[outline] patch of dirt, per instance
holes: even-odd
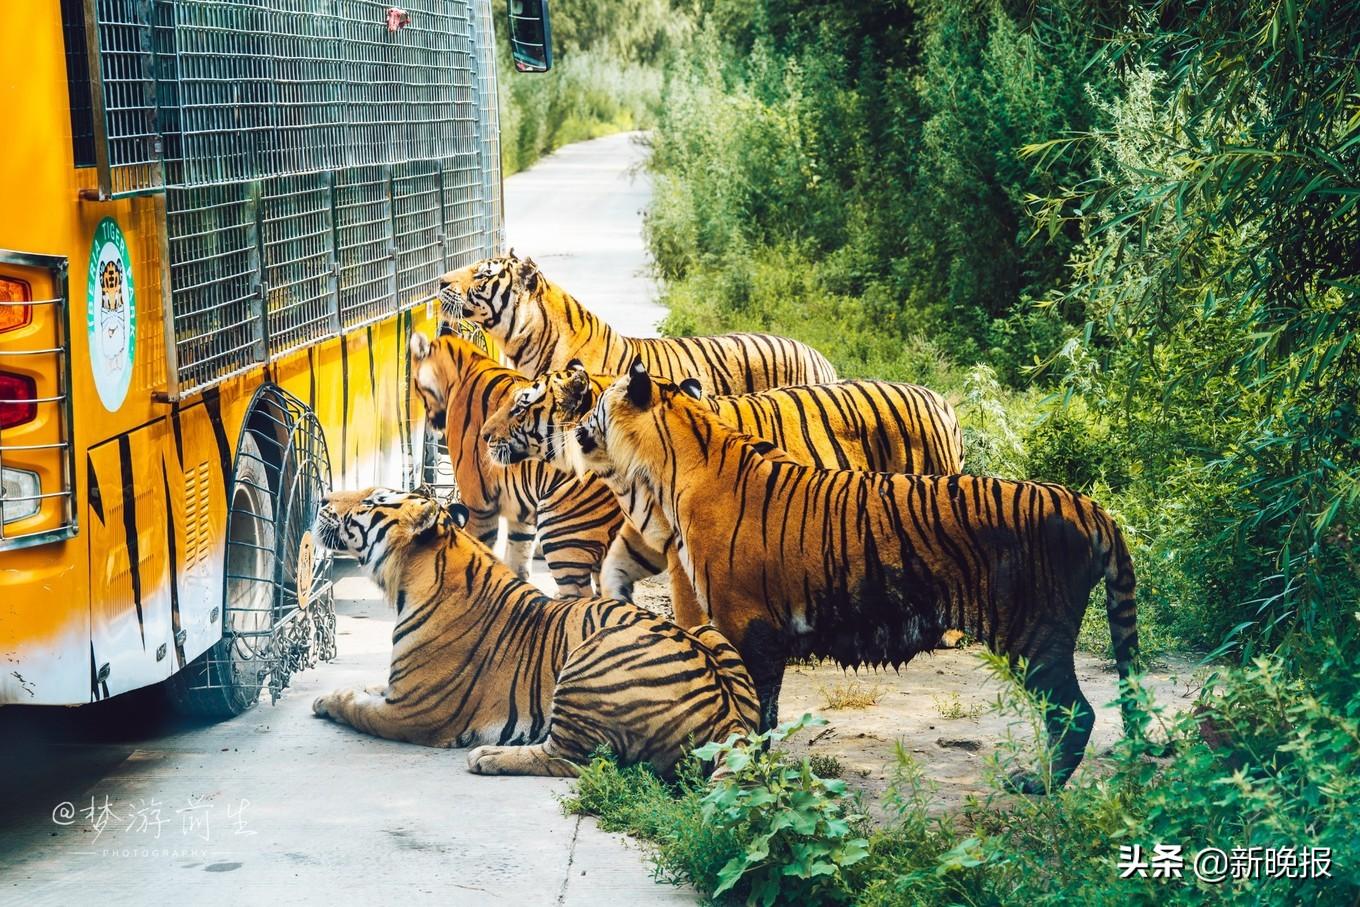
[[[780,719],[785,722],[810,711],[828,720],[827,726],[805,730],[783,746],[791,755],[834,757],[842,765],[842,777],[852,789],[864,792],[867,806],[881,818],[880,803],[894,775],[897,742],[922,765],[927,779],[935,785],[934,805],[941,811],[956,811],[970,795],[984,796],[993,789],[984,780],[988,757],[996,754],[1008,730],[1020,741],[1029,738],[1029,724],[994,709],[999,688],[977,655],[985,649],[977,645],[920,655],[898,671],[844,669],[830,662],[788,665],[780,698]],[[1113,662],[1078,650],[1075,663],[1081,688],[1096,710],[1095,727],[1080,772],[1101,771],[1101,756],[1124,734],[1116,700],[1118,679]],[[1173,713],[1190,707],[1199,685],[1191,681],[1197,662],[1193,657],[1170,656],[1160,659],[1144,679],[1156,703]],[[669,613],[669,586],[663,576],[639,583],[634,600],[660,613]],[[882,692],[876,703],[860,708],[827,708],[827,703],[852,684]]]

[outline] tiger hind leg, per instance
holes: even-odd
[[[1094,725],[1094,711],[1080,689],[1072,662],[1069,655],[1062,664],[1033,667],[1025,679],[1026,689],[1043,699],[1045,706],[1045,722],[1048,744],[1052,751],[1052,759],[1048,778],[1030,772],[1018,771],[1009,776],[1008,785],[1013,791],[1028,794],[1043,794],[1062,787],[1081,762]]]
[[[566,777],[575,777],[579,774],[580,766],[555,752],[550,738],[546,743],[523,746],[479,746],[468,753],[468,768],[471,773],[483,775],[516,775]]]

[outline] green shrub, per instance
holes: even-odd
[[[654,68],[637,64],[621,63],[600,53],[580,51],[556,62],[552,70],[544,74],[517,74],[504,62],[501,73],[501,133],[503,170],[508,175],[524,169],[546,154],[566,144],[616,132],[647,128],[654,122],[654,111],[660,103],[661,74]]]
[[[806,715],[770,731],[706,745],[694,751],[695,758],[719,761],[731,774],[716,783],[702,801],[701,817],[706,822],[730,828],[745,843],[744,851],[720,868],[712,893],[716,896],[730,891],[748,904],[803,903],[836,903],[850,900],[845,871],[868,856],[868,841],[857,832],[863,817],[847,812],[845,805],[846,789],[844,781],[819,778],[806,760],[794,765],[780,753],[761,752],[762,745],[781,741],[807,727],[825,725],[825,720]]]

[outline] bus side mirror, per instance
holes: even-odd
[[[515,68],[520,72],[546,72],[552,67],[551,32],[547,0],[508,0],[509,39]]]

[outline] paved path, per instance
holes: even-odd
[[[300,675],[276,706],[263,705],[233,721],[210,726],[170,720],[154,696],[137,693],[76,710],[0,709],[0,905],[140,904],[163,898],[194,905],[306,904],[575,905],[693,904],[693,894],[652,882],[642,856],[622,839],[562,814],[555,798],[568,788],[566,782],[527,778],[479,778],[465,773],[465,750],[438,750],[382,741],[310,716],[310,703],[321,691],[382,682],[388,665],[392,616],[368,581],[351,576],[338,582],[340,655],[336,661]],[[533,254],[550,274],[630,332],[643,332],[660,316],[644,268],[639,211],[647,201],[647,185],[624,174],[643,154],[627,135],[571,147],[506,182],[509,234],[523,254]],[[92,800],[116,813],[98,833],[86,812]],[[74,815],[53,814],[68,803]]]
[[[665,315],[647,271],[647,256],[641,233],[641,212],[651,198],[648,176],[637,171],[647,152],[639,142],[640,133],[625,133],[567,146],[527,171],[509,178],[506,183],[507,242],[519,255],[533,257],[549,279],[571,292],[586,306],[628,336],[656,336],[655,326]]]

